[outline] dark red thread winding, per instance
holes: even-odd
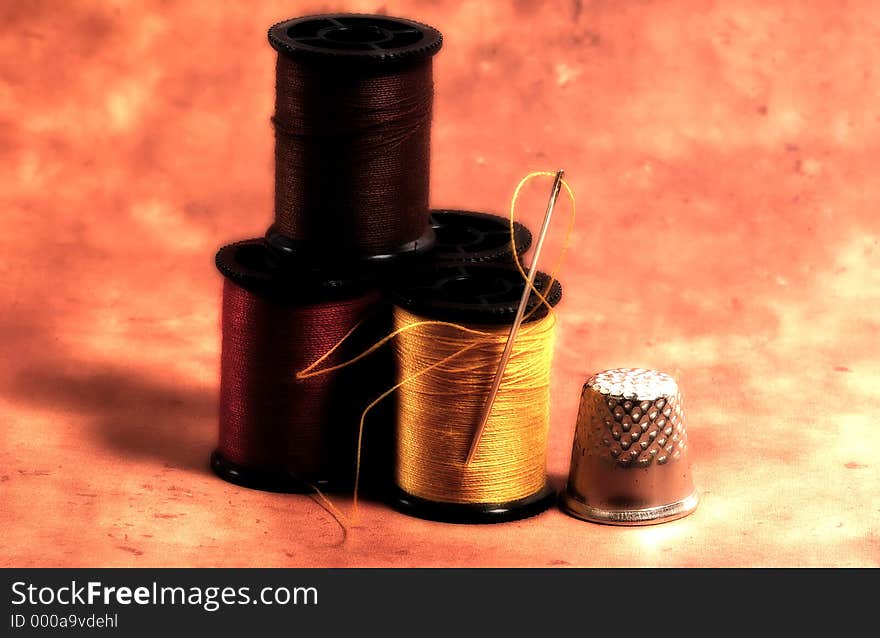
[[[358,323],[363,322],[349,346],[340,349],[327,360],[326,365],[342,362],[376,336],[372,330],[383,330],[385,325],[375,317],[380,296],[374,290],[346,300],[304,305],[297,305],[253,293],[226,279],[223,290],[219,452],[226,461],[257,472],[289,475],[310,484],[344,484],[350,482],[354,472],[357,428],[360,415],[377,383],[387,382],[374,371],[358,365],[302,381],[295,380],[295,374],[324,354]]]

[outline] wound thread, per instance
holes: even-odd
[[[276,69],[275,146],[275,231],[296,242],[308,242],[311,250],[375,254],[391,252],[422,237],[429,228],[429,175],[430,131],[433,97],[432,65],[430,58],[392,68],[329,66],[293,59],[279,53]]]
[[[509,331],[507,326],[481,326],[484,335],[477,335],[395,308],[395,328],[402,330],[395,344],[402,379],[409,379],[399,393],[397,439],[397,483],[407,493],[431,501],[457,503],[503,503],[527,497],[541,490],[546,482],[546,455],[549,426],[550,378],[555,320],[553,314],[522,326],[503,377],[500,389],[475,459],[468,465],[465,459]],[[404,329],[411,324],[420,324],[409,330]]]
[[[315,485],[332,484],[352,484],[355,446],[359,416],[373,387],[376,372],[355,366],[301,383],[294,381],[295,373],[339,341],[347,342],[327,358],[330,362],[342,360],[361,347],[355,344],[375,337],[354,334],[372,315],[379,298],[376,291],[365,292],[347,299],[309,304],[295,304],[252,292],[226,278],[223,289],[219,443],[217,451],[224,461],[264,476],[290,477],[305,492]],[[276,488],[285,489],[283,477]]]

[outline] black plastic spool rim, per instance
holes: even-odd
[[[319,63],[343,63],[347,66],[356,65],[370,66],[420,62],[431,57],[442,48],[442,34],[433,27],[408,19],[372,14],[337,13],[306,16],[282,21],[272,26],[268,33],[269,43],[280,53],[294,59]]]
[[[232,282],[254,294],[282,303],[301,305],[344,299],[364,293],[372,287],[372,280],[366,275],[340,271],[323,271],[307,262],[278,252],[263,237],[241,241],[223,246],[216,254],[215,263],[221,274]],[[266,470],[238,464],[224,457],[218,450],[213,450],[210,459],[210,467],[218,477],[231,483],[256,490],[286,493],[312,493],[316,487],[324,492],[351,488],[349,484],[338,484],[330,480],[311,479],[307,482],[288,472]]]
[[[419,259],[431,263],[469,263],[486,262],[513,263],[509,221],[500,216],[482,212],[445,209],[431,210],[430,227],[423,237],[387,254],[373,255],[345,252],[340,255],[329,253],[306,242],[290,240],[271,226],[266,235],[267,240],[277,251],[315,263],[324,263],[337,265],[347,263],[353,266],[359,263],[368,263],[380,268],[385,264],[392,266],[396,264],[410,265]],[[517,253],[520,257],[532,244],[532,233],[522,224],[514,221],[514,237]]]
[[[394,304],[428,318],[473,324],[509,325],[514,319],[525,282],[520,272],[514,266],[492,263],[478,264],[444,265],[412,273],[407,280],[399,282],[392,295]],[[456,503],[433,501],[409,494],[398,486],[391,502],[398,511],[419,518],[444,522],[481,524],[506,522],[534,516],[552,507],[556,501],[556,494],[548,481],[535,493],[524,498],[502,503]],[[539,271],[535,280],[536,288],[546,297],[549,304],[554,306],[562,299],[562,286],[555,280],[550,287],[550,276]],[[533,292],[527,304],[525,321],[534,321],[547,315],[547,308]]]
[[[427,258],[440,262],[486,262],[491,261],[509,263],[513,261],[513,253],[509,220],[500,216],[481,212],[458,210],[432,210],[431,223],[436,236],[436,241]],[[514,222],[514,240],[517,255],[523,255],[531,245],[533,235],[525,226],[518,222]]]
[[[548,482],[541,490],[525,498],[499,504],[475,503],[451,503],[431,501],[411,495],[398,487],[396,495],[392,498],[392,504],[399,512],[418,518],[449,523],[478,524],[488,524],[508,522],[533,517],[549,509],[555,504],[557,495]]]
[[[525,284],[524,277],[514,265],[495,263],[465,263],[461,264],[436,264],[412,269],[397,282],[391,293],[393,304],[423,316],[447,321],[489,325],[510,325],[515,317]],[[553,307],[562,298],[562,285],[556,280],[548,290],[550,275],[539,271],[535,278],[535,286]],[[533,291],[527,302],[524,321],[529,322],[545,317],[549,310]]]
[[[420,238],[396,247],[390,251],[376,254],[360,252],[355,248],[340,245],[338,251],[328,251],[326,246],[320,245],[315,245],[310,242],[293,240],[278,231],[275,224],[272,224],[267,231],[265,238],[275,250],[301,259],[312,263],[324,265],[337,264],[347,265],[351,267],[364,263],[380,265],[395,262],[401,259],[415,258],[424,255],[434,247],[436,237],[434,229],[430,224]]]
[[[280,251],[264,238],[255,238],[240,241],[221,247],[215,256],[215,265],[223,276],[250,292],[278,301],[298,305],[304,305],[344,299],[360,294],[375,286],[375,282],[367,271],[348,268],[346,264],[337,262],[317,263],[295,254]]]
[[[240,465],[225,458],[218,450],[214,450],[211,455],[210,460],[211,469],[219,478],[239,486],[262,491],[299,494],[312,493],[316,487],[324,491],[331,492],[346,486],[339,486],[327,480],[314,480],[307,482],[290,473],[265,471],[261,469]]]

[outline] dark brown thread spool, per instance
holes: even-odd
[[[276,247],[321,259],[364,259],[379,260],[430,249],[434,239],[428,211],[430,123],[433,99],[432,56],[442,47],[442,35],[432,27],[408,20],[375,15],[331,14],[292,19],[275,25],[269,30],[269,41],[279,53],[276,72],[276,109],[273,121],[276,131],[275,222],[266,235]]]

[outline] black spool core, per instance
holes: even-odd
[[[467,262],[483,262],[488,261],[513,262],[509,220],[499,216],[480,212],[457,210],[433,210],[431,216],[431,223],[436,236],[436,242],[428,256],[434,261]],[[518,256],[524,254],[531,245],[532,236],[529,230],[518,222],[514,222],[514,239]]]
[[[514,319],[525,284],[522,274],[512,265],[494,263],[448,264],[415,271],[397,285],[392,294],[393,303],[427,318],[474,324],[492,324],[509,325]],[[431,501],[409,494],[399,487],[392,500],[394,507],[403,513],[425,519],[456,523],[499,523],[531,517],[555,505],[556,493],[547,482],[544,487],[533,495],[517,500],[501,503],[455,503]],[[538,272],[535,283],[552,307],[562,298],[562,286],[555,280],[551,286],[548,274]],[[547,308],[533,292],[527,306],[525,321],[533,321],[547,315]]]
[[[315,263],[303,258],[278,250],[263,237],[241,241],[223,246],[216,254],[215,263],[221,274],[246,290],[281,301],[297,304],[309,304],[344,299],[361,294],[375,286],[368,273],[345,267],[345,264]]]
[[[411,495],[398,487],[391,504],[402,513],[419,518],[450,523],[485,524],[507,522],[532,517],[545,511],[555,505],[557,495],[549,483],[534,494],[518,500],[497,504],[436,502]]]
[[[390,31],[374,25],[366,24],[364,25],[340,26],[325,27],[318,32],[317,36],[324,41],[356,45],[363,44],[379,44],[391,41],[394,37]]]
[[[379,15],[342,13],[307,16],[288,20],[275,24],[269,29],[268,36],[271,45],[280,53],[293,58],[325,63],[343,62],[347,65],[355,64],[380,65],[398,62],[417,62],[432,57],[442,47],[442,35],[433,27],[407,19]]]

